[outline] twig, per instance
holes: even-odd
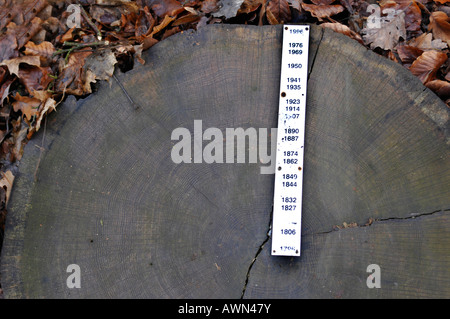
[[[140,106],[135,102],[134,101],[130,96],[122,84],[117,77],[113,74],[113,78],[114,78],[125,95],[129,101],[132,107],[136,110],[140,108]]]
[[[63,46],[74,46],[78,47],[93,46],[103,45],[107,45],[110,43],[107,41],[101,41],[95,42],[83,43],[77,42],[65,41],[63,44]]]
[[[80,0],[76,0],[77,4],[80,6],[81,12],[86,21],[92,29],[96,32],[97,36],[97,39],[100,40],[102,39],[102,35],[100,31],[97,27],[93,22],[84,8],[79,1]]]
[[[89,43],[85,43],[69,42],[65,41],[67,42],[64,42],[63,46],[71,46],[71,48],[65,49],[61,49],[53,53],[53,56],[67,52],[66,58],[66,62],[71,52],[80,49],[93,46],[98,46],[107,45],[110,43],[107,41],[102,41]]]
[[[46,131],[47,119],[47,115],[44,120],[44,130],[42,138],[41,146],[40,147],[36,145],[40,150],[40,152],[38,160],[34,174],[34,180],[36,183],[37,179],[37,175],[40,164],[41,159],[43,151],[45,150],[44,146],[45,140]]]

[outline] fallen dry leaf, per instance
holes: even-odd
[[[225,17],[225,19],[229,19],[235,17],[238,12],[239,11],[244,0],[220,0],[219,2],[222,7],[217,11],[210,14],[213,16],[218,18],[223,17]]]
[[[201,17],[200,15],[196,14],[189,13],[189,14],[181,16],[181,17],[175,20],[172,24],[172,26],[179,26],[185,24],[187,24],[199,21]]]
[[[30,94],[31,97],[38,99],[43,103],[45,103],[50,97],[51,99],[52,93],[47,90],[33,90]]]
[[[0,2],[0,30],[2,29],[9,23],[14,19],[15,15],[17,15],[18,11],[13,9],[14,8],[13,3],[11,0],[5,0],[7,1]]]
[[[301,5],[303,1],[304,0],[288,0],[288,1],[292,8],[296,9],[297,11],[301,12],[304,10],[301,7]]]
[[[139,7],[137,5],[134,1],[126,0],[94,0],[95,5],[105,6],[116,7],[120,7],[124,10],[137,11]]]
[[[40,66],[40,58],[37,56],[21,56],[23,57],[12,58],[14,59],[5,60],[2,62],[0,64],[6,66],[11,74],[13,74],[19,77],[19,70],[20,64],[27,64],[33,66]]]
[[[332,4],[335,0],[311,0],[312,3],[316,5],[328,5]]]
[[[205,0],[201,2],[200,12],[201,11],[206,14],[206,13],[210,13],[215,12],[219,9],[217,0]],[[244,1],[244,2],[241,7],[244,6],[247,8],[254,8],[250,4],[251,1]],[[249,10],[245,12],[247,13],[252,11],[250,10]],[[253,9],[256,10],[256,9],[257,8]]]
[[[8,140],[10,147],[10,152],[9,156],[11,162],[13,162],[21,159],[23,155],[24,147],[27,141],[27,133],[29,129],[29,125],[24,122],[27,122],[21,119],[23,118],[18,118],[17,121],[12,121],[13,130],[11,136]]]
[[[179,1],[173,0],[156,0],[152,2],[152,9],[158,17],[164,18],[164,17],[168,16],[173,17],[177,15],[185,10],[184,8]]]
[[[146,13],[142,9],[136,19],[135,26],[135,38],[139,38],[146,35],[149,31],[149,27],[152,27],[154,27],[153,26],[155,22],[153,18],[153,25],[151,26],[149,24]]]
[[[157,40],[150,36],[146,36],[141,40],[142,44],[142,48],[144,51],[148,49],[160,41]]]
[[[432,13],[430,17],[430,22],[428,28],[433,34],[434,37],[443,41],[445,41],[450,47],[450,19],[445,12],[440,11],[432,12]]]
[[[402,46],[397,46],[397,52],[403,64],[410,64],[414,62],[424,51],[423,50],[413,46],[405,45],[400,45]]]
[[[149,35],[152,36],[163,30],[165,28],[173,21],[177,18],[173,17],[171,17],[167,15],[166,15],[163,20],[160,24],[154,27],[152,33]]]
[[[415,32],[419,31],[421,26],[422,16],[421,10],[418,5],[414,0],[384,0],[380,2],[380,7],[382,12],[388,15],[388,19],[398,12],[404,12],[405,16],[405,27],[407,31]]]
[[[9,91],[11,84],[17,79],[14,77],[9,77],[5,82],[4,81],[0,87],[0,106],[2,106],[4,101],[7,97],[9,95]]]
[[[44,106],[41,111],[40,111],[36,121],[36,126],[35,124],[34,131],[36,132],[40,129],[41,123],[45,115],[46,115],[51,112],[56,110],[56,102],[54,99],[50,98],[49,98],[45,101]]]
[[[434,50],[429,50],[431,51],[426,51],[415,60],[410,67],[410,71],[415,75],[425,84],[430,81],[436,79],[436,74],[438,70],[447,60],[447,55],[443,52],[438,51]]]
[[[19,55],[18,50],[18,46],[16,37],[13,33],[9,32],[8,32],[4,34],[0,34],[0,61],[1,61],[13,58],[18,56]]]
[[[15,100],[12,104],[15,112],[17,112],[21,111],[28,121],[31,121],[33,116],[36,116],[38,112],[41,105],[41,101],[35,98],[33,98],[26,96],[22,96],[18,93],[15,94],[14,99]]]
[[[447,48],[447,43],[443,42],[442,40],[438,39],[432,40],[433,37],[431,33],[425,33],[415,38],[414,38],[408,42],[408,45],[411,46],[416,47],[422,50],[441,50]]]
[[[120,20],[121,16],[120,10],[116,10],[116,8],[104,7],[96,5],[94,5],[89,8],[89,13],[93,20],[94,20],[104,25],[109,25],[116,22],[116,21]]]
[[[73,32],[75,31],[76,26],[74,26],[69,29],[62,35],[59,38],[59,42],[62,43],[73,40],[74,36]]]
[[[24,65],[19,68],[19,78],[20,82],[24,85],[30,95],[34,90],[46,90],[48,86],[54,79],[50,76],[52,71],[50,67],[41,67]]]
[[[268,20],[270,24],[274,25],[278,24],[282,24],[291,20],[291,12],[288,1],[286,0],[270,0],[267,6],[266,11],[266,15]]]
[[[440,98],[445,100],[450,98],[450,82],[439,80],[434,80],[427,82],[425,85],[430,89],[436,93]]]
[[[112,76],[114,71],[114,67],[117,62],[114,54],[111,49],[107,49],[100,51],[96,52],[88,56],[86,60],[83,68],[92,72],[95,76],[95,80],[109,80]]]
[[[49,3],[45,0],[23,0],[21,1],[13,1],[14,5],[12,6],[12,10],[15,16],[14,19],[15,23],[20,24],[26,23],[30,21],[45,9],[48,7]]]
[[[337,14],[343,11],[344,7],[341,5],[318,5],[302,3],[302,8],[307,11],[311,13],[312,16],[318,18],[318,19],[327,18]]]
[[[85,91],[86,85],[85,87],[86,79],[84,78],[86,75],[83,71],[84,63],[88,56],[93,53],[89,50],[85,50],[71,53],[67,64],[63,66],[58,77],[55,84],[55,91],[62,92],[79,96],[90,92]]]
[[[365,43],[370,45],[372,49],[379,47],[385,50],[392,50],[398,43],[400,38],[406,39],[406,35],[405,22],[404,17],[405,15],[403,11],[398,11],[394,12],[390,12],[390,17],[381,20],[381,28],[371,28],[367,27],[361,30],[363,37]]]
[[[55,53],[55,49],[52,43],[47,41],[44,41],[38,44],[33,43],[35,42],[30,41],[25,44],[25,49],[24,54],[26,55],[39,56],[41,60],[41,65],[46,65],[50,63],[50,62],[53,58],[53,54]]]
[[[0,182],[0,187],[6,191],[6,195],[5,206],[5,208],[8,202],[15,177],[11,171],[9,170],[5,171],[7,172],[0,172],[1,177]]]
[[[347,26],[337,22],[335,23],[322,23],[321,26],[327,28],[331,29],[336,32],[343,34],[363,44],[363,41],[361,36],[357,33],[353,31]]]
[[[42,20],[38,17],[34,17],[29,23],[16,25],[14,22],[10,22],[7,26],[7,32],[14,34],[16,37],[17,43],[17,47],[20,49],[42,29]]]

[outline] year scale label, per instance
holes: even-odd
[[[293,256],[300,256],[302,203],[304,145],[307,83],[309,37],[309,27],[301,25],[285,25],[283,29],[282,57],[277,137],[276,166],[274,192],[274,199],[272,229],[272,255]]]

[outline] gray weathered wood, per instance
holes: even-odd
[[[268,236],[273,196],[273,175],[260,174],[260,164],[174,164],[171,159],[171,132],[181,126],[193,132],[194,120],[202,120],[203,128],[269,128],[276,127],[280,68],[281,27],[261,27],[220,25],[177,35],[163,41],[145,53],[146,65],[117,76],[139,109],[135,109],[116,81],[101,85],[99,91],[84,100],[69,99],[47,122],[43,152],[35,178],[43,130],[27,145],[11,197],[1,264],[2,286],[8,298],[95,298],[230,298],[249,297],[280,298],[319,297],[450,297],[449,215],[450,177],[448,119],[449,113],[444,104],[405,69],[372,53],[346,37],[318,27],[312,27],[305,152],[302,256],[298,258],[271,257]],[[374,263],[381,266],[382,289],[368,289],[366,266]],[[68,264],[78,264],[81,268],[82,289],[67,289]],[[344,224],[356,223],[357,227],[333,229]],[[365,227],[371,217],[375,221]]]

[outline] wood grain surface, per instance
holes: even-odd
[[[312,25],[310,52],[304,174],[302,257],[270,257],[270,227],[273,196],[273,174],[260,174],[261,163],[174,163],[171,158],[171,131],[183,127],[194,133],[194,120],[202,120],[203,131],[208,128],[257,128],[268,129],[276,127],[281,53],[281,26],[262,27],[218,25],[176,35],[157,44],[144,54],[145,63],[124,74],[117,72],[117,80],[101,84],[97,92],[82,100],[68,99],[27,146],[11,196],[1,261],[1,283],[7,298],[387,298],[450,297],[450,210],[449,109],[407,70],[367,50],[357,42],[328,30]],[[66,284],[69,264],[78,264],[81,270],[81,288],[69,289]],[[381,267],[381,289],[369,289],[366,284],[370,263]]]

